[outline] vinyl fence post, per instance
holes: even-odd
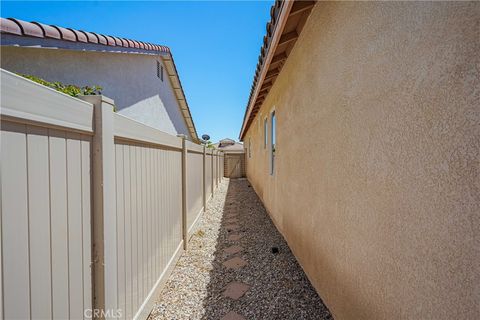
[[[203,145],[203,209],[205,213],[207,209],[206,206],[206,182],[206,147],[207,146]]]
[[[218,167],[218,156],[219,152],[220,151],[216,150],[215,166],[216,167],[215,171],[216,169],[215,181],[216,179],[216,187],[218,190],[218,174],[219,176]]]
[[[219,178],[220,184],[223,180],[223,163],[222,159],[223,155],[223,151],[220,152],[219,162],[219,166],[220,176]]]
[[[217,167],[217,189],[218,187],[218,186],[220,182],[220,165],[219,167],[220,159],[220,151],[217,150],[217,159],[216,163]]]
[[[211,183],[212,197],[213,199],[215,186],[214,183],[214,152],[216,151],[212,150],[211,157]]]
[[[92,293],[94,310],[99,310],[102,318],[117,311],[117,273],[116,268],[117,258],[116,241],[117,225],[115,207],[116,202],[115,183],[114,114],[114,101],[104,96],[84,96],[80,98],[94,105],[94,133],[92,147],[92,171],[93,175],[92,184],[93,211],[92,216],[92,259],[93,263],[92,278]]]
[[[188,235],[187,216],[187,154],[186,135],[176,135],[182,139],[182,228],[183,246],[184,250],[187,250]]]

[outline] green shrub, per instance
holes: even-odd
[[[211,141],[207,141],[206,146],[206,148],[212,149],[216,149],[214,145]]]
[[[31,75],[17,74],[28,79],[35,82],[51,88],[66,94],[74,97],[78,97],[80,95],[101,95],[101,91],[103,88],[97,85],[80,87],[71,84],[67,85],[63,84],[59,82],[49,82],[45,80]]]

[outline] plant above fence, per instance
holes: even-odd
[[[75,85],[68,84],[68,85],[58,82],[50,82],[35,76],[22,74],[17,74],[19,75],[37,83],[38,83],[56,90],[68,95],[75,97],[82,95],[101,95],[102,87],[97,85],[80,87]]]

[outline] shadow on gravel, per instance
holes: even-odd
[[[219,319],[232,310],[247,319],[332,319],[331,315],[312,286],[284,240],[271,221],[259,199],[247,180],[243,179],[232,179],[229,183],[225,201],[220,233],[218,237],[214,255],[213,268],[210,272],[210,281],[208,285],[208,292],[203,302],[205,314],[201,319]],[[225,287],[232,281],[238,281],[250,285],[249,290],[240,299],[235,300],[222,296]],[[234,257],[239,257],[247,261],[248,265],[236,270],[226,268],[222,263]],[[240,245],[244,250],[234,254],[227,254],[223,250],[234,245]],[[228,235],[237,234],[242,236],[241,240],[233,241],[228,240]],[[224,226],[234,224],[238,225],[240,229],[228,231]],[[273,247],[279,248],[277,252]]]

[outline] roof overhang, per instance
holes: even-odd
[[[172,55],[168,54],[169,55],[162,55],[161,57],[165,65],[168,76],[173,89],[181,111],[187,127],[193,140],[198,143],[200,141],[197,135],[196,130],[190,111],[178,74]]]
[[[242,142],[244,136],[266,98],[296,42],[316,1],[302,1],[296,0],[279,1],[277,0],[271,9],[271,20],[267,25],[267,30],[261,50],[251,91],[239,137]]]

